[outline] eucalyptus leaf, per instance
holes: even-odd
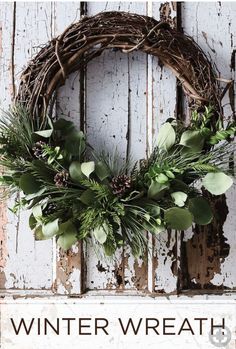
[[[37,220],[35,218],[33,214],[31,214],[29,218],[29,226],[31,230],[35,229],[37,224]]]
[[[165,174],[161,173],[161,175],[160,173],[156,179],[157,182],[161,184],[164,184],[168,182],[169,180],[169,179]]]
[[[48,238],[50,238],[57,234],[59,231],[59,220],[58,218],[54,220],[43,225],[42,228],[43,235]]]
[[[75,226],[71,220],[68,221],[61,224],[60,223],[59,232],[62,234],[58,236],[57,243],[62,249],[67,250],[74,244],[78,241],[77,232],[76,226]]]
[[[189,150],[189,151],[194,152],[200,152],[202,149],[204,145],[204,138],[200,132],[201,131],[196,131],[186,130],[182,135],[180,141],[180,145],[182,145],[190,149]]]
[[[96,200],[96,196],[94,192],[94,191],[90,190],[92,189],[88,189],[84,191],[83,191],[82,195],[79,198],[79,200],[83,203],[87,205],[89,205],[94,202],[95,198]]]
[[[80,158],[84,151],[86,146],[85,141],[85,137],[83,132],[81,131],[74,131],[67,136],[65,144],[65,149],[72,155],[76,156]]]
[[[107,238],[109,231],[107,225],[104,223],[103,225],[98,227],[94,229],[93,229],[92,233],[97,241],[102,244],[104,244],[107,239]]]
[[[34,132],[35,134],[40,136],[41,137],[46,138],[50,138],[53,132],[53,129],[50,129],[46,130],[38,131]]]
[[[209,173],[203,178],[202,183],[206,190],[208,190],[211,194],[215,195],[219,195],[223,194],[232,186],[233,182],[232,178],[222,172],[217,172],[213,173]]]
[[[42,226],[39,226],[35,228],[34,231],[34,237],[36,241],[46,240],[51,238],[52,237],[47,237],[43,234],[42,230]]]
[[[31,194],[36,193],[41,189],[41,185],[33,175],[27,173],[22,175],[21,176],[19,182],[19,187],[23,190],[24,194]]]
[[[55,131],[56,130],[58,130],[63,132],[63,135],[70,133],[75,130],[75,127],[73,122],[65,119],[63,118],[59,118],[54,124]]]
[[[161,184],[153,180],[152,181],[150,187],[149,185],[148,194],[148,198],[157,199],[161,197],[164,194],[165,190],[169,188],[169,184]]]
[[[34,217],[36,220],[41,219],[42,215],[42,209],[41,205],[37,205],[32,208],[32,213]]]
[[[212,211],[209,204],[205,198],[201,197],[197,197],[189,200],[189,209],[191,213],[192,213],[194,218],[194,222],[201,225],[206,225],[210,223],[212,221],[213,217]]]
[[[107,178],[110,174],[110,170],[109,170],[108,166],[101,161],[98,161],[95,166],[95,172],[99,179],[102,181]]]
[[[165,211],[164,218],[168,228],[174,229],[177,230],[185,230],[189,228],[192,224],[192,215],[189,210],[182,208],[177,207],[174,207],[170,208]]]
[[[77,234],[72,232],[68,232],[59,236],[58,240],[57,241],[58,247],[59,245],[62,249],[67,250],[71,248],[78,240]]]
[[[31,200],[40,196],[46,191],[46,188],[41,188],[38,192],[31,194],[26,195],[25,198],[27,201],[31,201]]]
[[[81,165],[81,171],[88,179],[90,175],[93,171],[94,173],[95,167],[95,162],[93,161],[89,161],[91,162],[83,162]]]
[[[166,176],[170,178],[170,179],[174,179],[175,177],[174,173],[172,171],[168,170],[166,171],[165,172]]]
[[[169,150],[175,143],[176,138],[176,134],[174,129],[171,125],[171,124],[167,122],[163,125],[162,125],[159,131],[157,138],[157,145],[160,149]]]
[[[70,165],[69,169],[69,173],[72,180],[76,182],[80,182],[83,178],[84,177],[82,172],[81,169],[81,163],[78,161],[73,161]]]
[[[187,199],[187,194],[183,192],[179,191],[177,192],[175,192],[171,193],[171,196],[174,201],[175,205],[179,206],[177,207],[182,207],[184,206]]]

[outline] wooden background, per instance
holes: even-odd
[[[2,296],[9,294],[24,296],[77,295],[82,294],[125,294],[129,295],[148,294],[152,295],[225,293],[235,290],[236,284],[235,264],[236,260],[236,193],[234,189],[227,192],[227,206],[219,207],[222,224],[206,231],[191,230],[184,233],[167,232],[150,241],[153,246],[153,255],[144,260],[134,260],[128,249],[118,252],[114,261],[99,261],[89,246],[76,246],[67,253],[58,251],[53,241],[35,242],[32,233],[28,227],[28,212],[22,212],[16,217],[6,207],[14,202],[0,202],[0,287]],[[57,93],[57,115],[67,117],[73,120],[85,130],[89,141],[95,147],[105,148],[111,151],[115,146],[124,158],[130,153],[136,158],[141,158],[150,153],[160,126],[167,118],[179,115],[186,105],[181,89],[174,76],[155,59],[142,53],[137,52],[127,55],[117,51],[109,51],[89,63],[85,72],[74,73]],[[31,2],[4,3],[0,4],[0,107],[7,109],[16,92],[20,74],[23,68],[44,43],[58,35],[71,23],[79,20],[82,15],[93,15],[101,11],[113,10],[134,12],[168,20],[172,24],[193,37],[217,65],[219,77],[234,80],[235,74],[236,31],[236,2],[190,2],[186,3],[134,2]],[[223,101],[226,117],[232,115],[235,105],[234,89],[232,88]]]

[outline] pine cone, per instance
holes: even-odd
[[[35,143],[35,145],[32,150],[33,150],[34,156],[38,158],[39,159],[43,159],[44,155],[43,157],[44,145],[45,147],[46,143],[42,141],[39,141]]]
[[[69,173],[65,170],[59,172],[55,175],[54,180],[54,181],[57,187],[66,187],[68,184]]]
[[[52,203],[49,203],[43,210],[43,214],[44,216],[48,216],[54,213],[55,213],[55,212],[57,208],[58,207],[54,204]]]
[[[118,196],[122,196],[131,188],[132,182],[130,177],[126,175],[120,175],[118,176],[113,178],[111,182],[111,186],[113,190],[113,194],[117,195]]]

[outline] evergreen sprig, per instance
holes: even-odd
[[[0,180],[0,184],[12,194],[19,190],[23,191],[24,197],[16,202],[13,213],[24,206],[32,211],[29,223],[37,240],[51,238],[55,236],[60,247],[67,249],[77,241],[83,239],[91,241],[96,250],[101,247],[107,256],[113,255],[117,249],[129,244],[134,256],[145,255],[148,250],[147,231],[155,235],[169,228],[179,230],[185,230],[194,223],[204,225],[209,224],[213,218],[209,203],[199,188],[200,183],[211,195],[221,195],[232,186],[232,178],[228,175],[233,175],[232,155],[235,149],[231,141],[236,132],[236,126],[230,122],[225,128],[220,120],[212,128],[213,108],[206,108],[204,112],[193,112],[190,124],[186,127],[170,118],[160,129],[157,140],[157,145],[148,159],[142,159],[133,165],[131,159],[123,161],[116,150],[114,155],[101,152],[98,156],[93,151],[90,159],[85,159],[86,149],[91,153],[91,148],[86,142],[85,135],[76,129],[71,122],[61,119],[54,122],[48,117],[41,123],[32,119],[29,113],[19,105],[0,118],[0,164],[4,169]]]

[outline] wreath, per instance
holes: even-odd
[[[117,249],[124,245],[129,245],[134,255],[143,255],[147,252],[148,241],[145,232],[149,232],[155,235],[167,229],[184,230],[194,224],[205,225],[210,224],[213,218],[210,201],[211,195],[221,195],[232,186],[232,155],[234,150],[231,142],[236,132],[236,125],[229,121],[223,121],[219,83],[212,64],[194,40],[181,32],[173,29],[166,22],[158,22],[151,17],[121,12],[107,12],[91,17],[85,17],[77,23],[71,25],[58,37],[47,44],[28,65],[21,76],[18,94],[13,107],[0,118],[0,164],[4,168],[1,183],[11,195],[20,189],[24,194],[23,198],[16,201],[13,212],[24,206],[32,211],[29,220],[30,227],[34,232],[36,241],[55,237],[59,246],[66,250],[79,240],[90,240],[96,248],[101,246],[107,255],[113,255]],[[126,53],[139,50],[158,57],[163,64],[171,69],[179,80],[188,99],[191,117],[187,126],[179,120],[169,119],[163,124],[157,137],[157,143],[150,157],[139,161],[133,164],[131,160],[121,163],[119,154],[108,154],[104,151],[95,152],[86,141],[86,135],[75,127],[71,121],[54,117],[52,112],[57,88],[63,85],[68,75],[76,70],[83,69],[92,58],[111,48],[119,49]]]

